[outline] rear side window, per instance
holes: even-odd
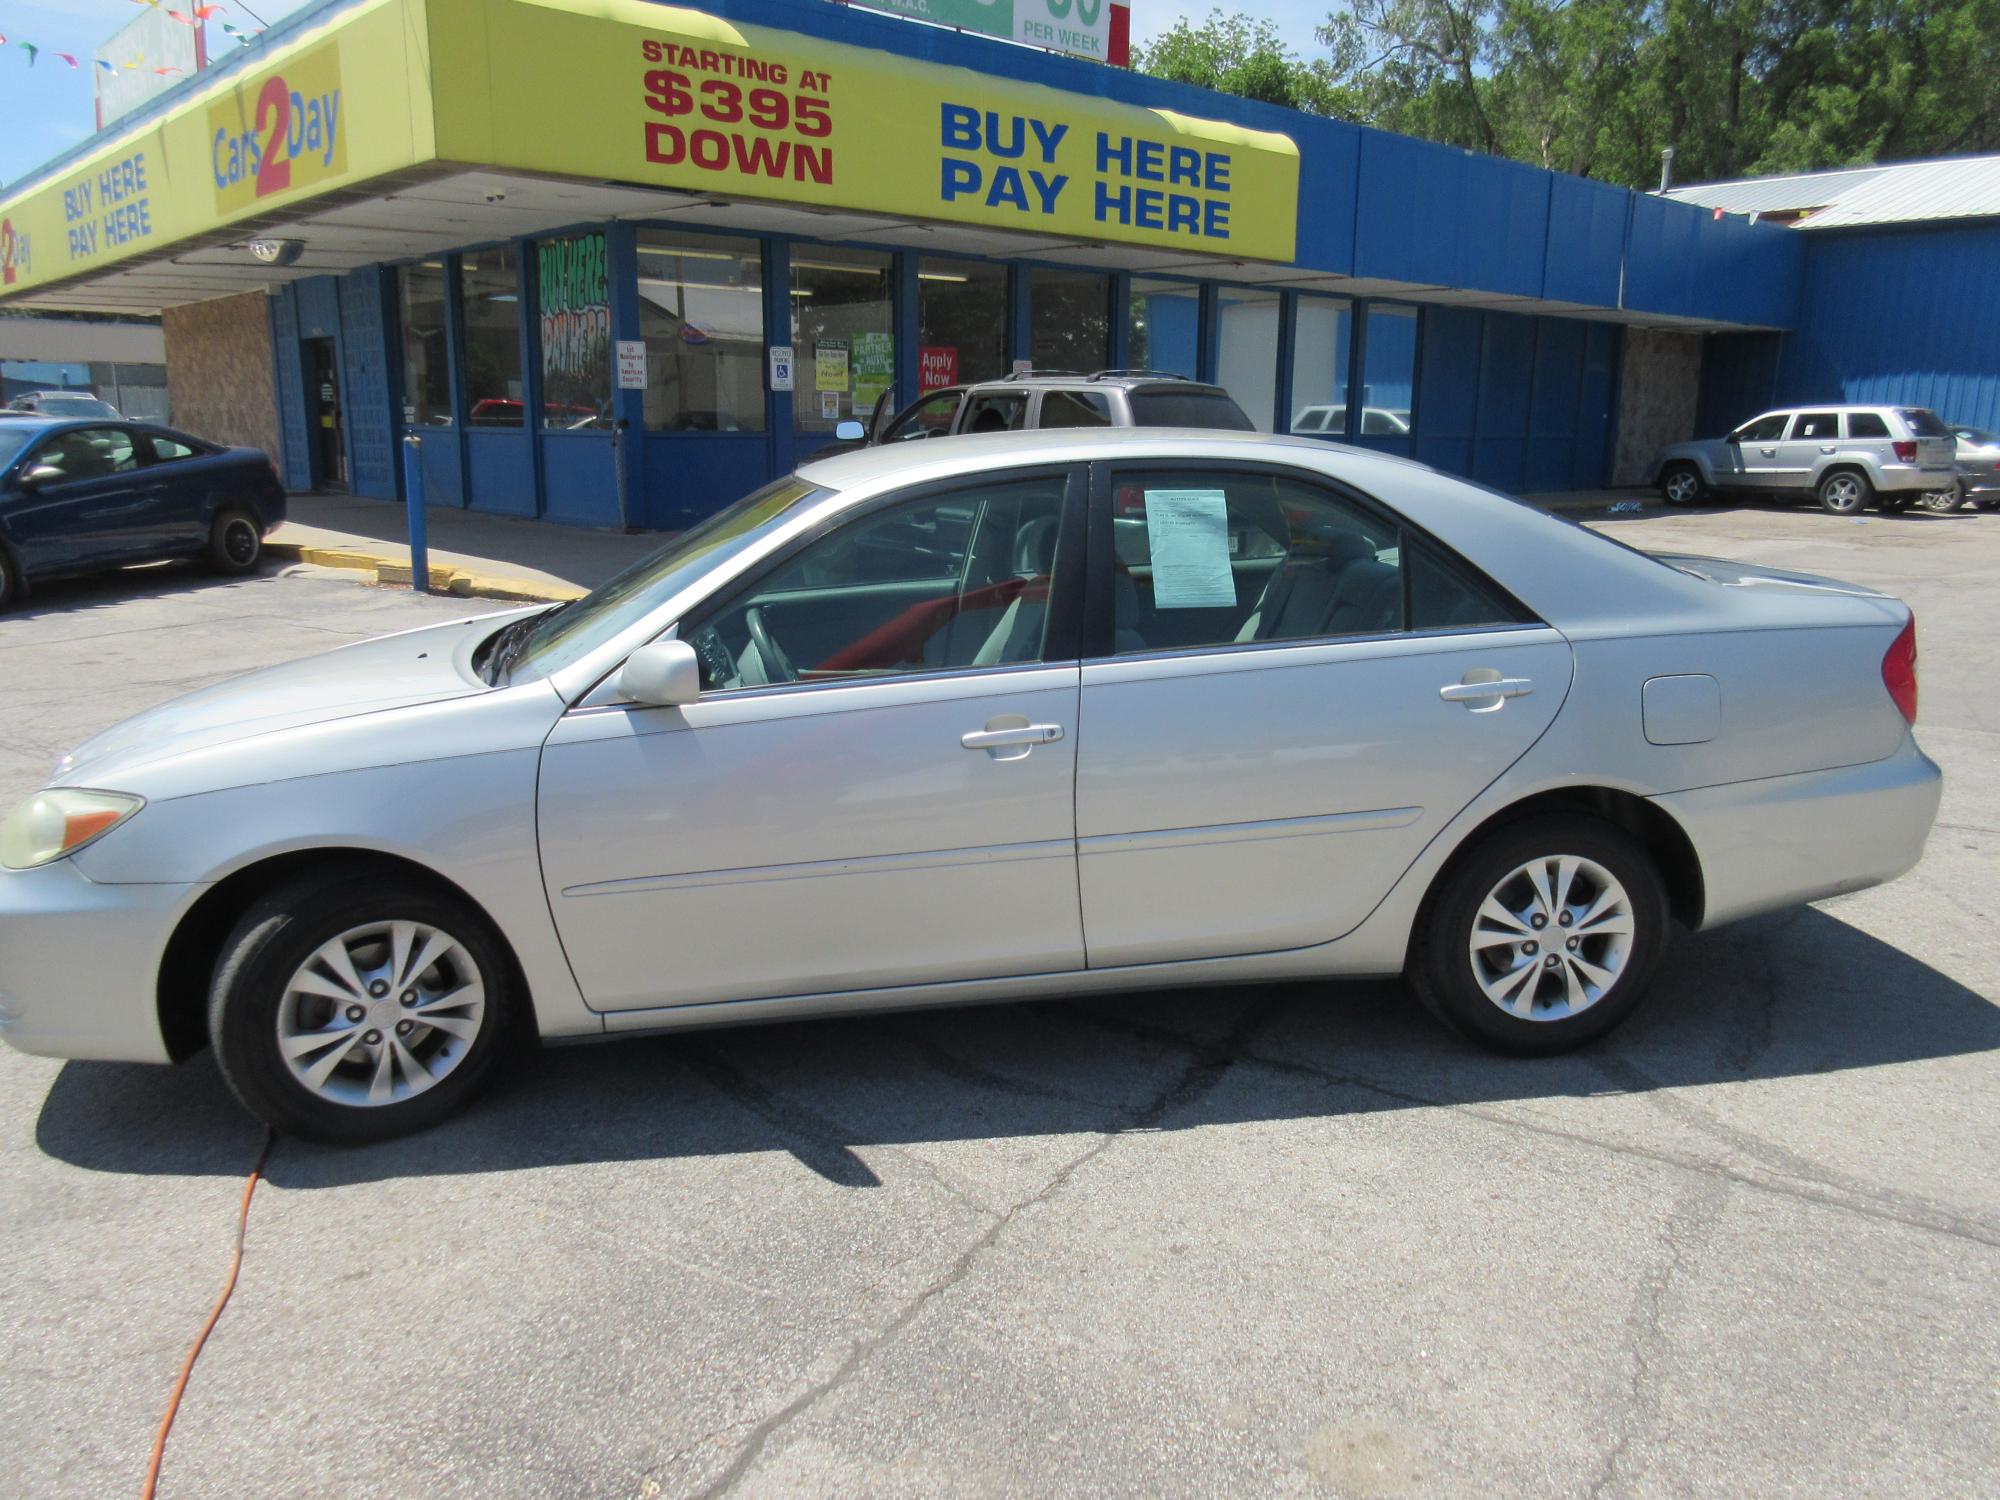
[[[998,394],[976,396],[970,402],[960,430],[965,433],[990,433],[1021,430],[1025,425],[1028,398],[1025,393],[1011,392]]]
[[[1130,401],[1134,425],[1150,427],[1203,428],[1251,432],[1255,426],[1227,394],[1217,391],[1183,390],[1167,388],[1150,388],[1132,391]]]
[[[141,440],[149,443],[154,460],[158,462],[167,462],[197,456],[202,450],[192,445],[163,436],[153,435]]]
[[[1897,414],[1914,437],[1947,437],[1951,435],[1949,430],[1935,414],[1927,409],[1899,408]]]
[[[1887,439],[1890,435],[1886,422],[1880,415],[1870,412],[1849,413],[1848,420],[1848,436],[1857,439]]]
[[[1109,400],[1103,393],[1061,390],[1050,390],[1043,394],[1039,423],[1042,428],[1064,428],[1105,427],[1113,425]]]
[[[1840,421],[1838,413],[1802,413],[1795,421],[1793,437],[1799,440],[1838,438]]]

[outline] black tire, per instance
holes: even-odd
[[[465,1106],[484,1085],[519,1017],[512,956],[492,924],[472,906],[402,875],[351,871],[334,876],[304,877],[277,886],[247,912],[223,945],[210,991],[209,1032],[224,1078],[241,1103],[255,1116],[288,1135],[331,1145],[354,1145],[391,1138],[435,1126]],[[410,1029],[407,1051],[424,1053],[424,1067],[442,1069],[435,1082],[390,1103],[343,1102],[316,1090],[294,1074],[280,1049],[279,1035],[291,986],[319,950],[353,930],[408,921],[449,935],[483,987],[484,1007],[470,1042],[412,1021],[397,1022],[397,1036]],[[340,1089],[365,1089],[364,1075],[372,1075],[369,1058],[401,1044],[370,1028],[346,1046],[337,1043],[301,1060],[301,1067],[317,1063],[338,1047],[330,1081]],[[369,1014],[357,1021],[332,1020],[351,1033],[378,1020]],[[386,985],[382,995],[351,1009],[398,1002]],[[388,1065],[392,1083],[400,1072],[407,1089],[412,1080],[398,1059]],[[421,971],[436,975],[452,956]],[[293,1008],[313,1002],[310,996],[295,996]],[[463,972],[445,982],[463,987]]]
[[[1546,1055],[1571,1049],[1606,1033],[1626,1019],[1644,998],[1666,948],[1670,911],[1660,874],[1645,848],[1619,827],[1589,816],[1557,814],[1529,818],[1497,828],[1456,859],[1431,892],[1413,937],[1406,975],[1422,1003],[1455,1030],[1495,1050],[1522,1055]],[[1533,948],[1497,956],[1494,947],[1481,950],[1498,969],[1512,962],[1526,978],[1526,1006],[1546,1013],[1533,1019],[1503,1008],[1482,987],[1472,948],[1475,929],[1492,932],[1496,925],[1481,918],[1481,906],[1521,867],[1566,856],[1600,867],[1622,887],[1632,929],[1612,982],[1592,1001],[1568,1015],[1562,995],[1572,968],[1559,952],[1532,950],[1553,944],[1529,932]],[[1567,939],[1593,967],[1610,963],[1613,937],[1599,934]],[[1540,965],[1556,964],[1544,975]]]
[[[1855,515],[1865,508],[1874,495],[1873,487],[1866,475],[1857,469],[1835,469],[1821,478],[1816,489],[1816,495],[1823,509],[1832,514],[1841,515]]]
[[[257,515],[245,509],[229,509],[218,513],[212,522],[208,553],[209,562],[215,570],[229,576],[243,576],[255,571],[262,558],[263,525]]]
[[[1708,487],[1696,464],[1681,462],[1670,464],[1660,473],[1659,486],[1663,501],[1671,506],[1693,506],[1701,504],[1708,498]]]
[[[1877,504],[1879,511],[1885,515],[1906,513],[1916,502],[1917,496],[1911,492],[1899,492],[1878,497]]]
[[[0,614],[4,614],[19,606],[26,594],[20,572],[5,549],[0,547]]]

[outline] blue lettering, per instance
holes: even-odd
[[[1209,238],[1224,239],[1229,238],[1229,204],[1226,200],[1210,199],[1204,202],[1204,235]]]
[[[1099,180],[1094,185],[1095,192],[1094,217],[1099,223],[1113,217],[1119,224],[1129,224],[1131,219],[1131,188],[1122,187],[1113,192],[1105,181]]]
[[[1046,177],[1038,171],[1030,170],[1029,177],[1039,199],[1042,213],[1053,214],[1059,197],[1069,179],[1066,174]]]
[[[1149,181],[1164,181],[1164,147],[1158,141],[1142,140],[1137,144],[1135,168],[1130,175]]]
[[[1006,145],[1002,145],[1000,120],[997,114],[990,112],[985,115],[986,131],[986,149],[993,155],[1008,159],[1019,159],[1025,150],[1025,135],[1023,118],[1017,115],[1008,117],[1011,128],[1011,139]]]
[[[986,200],[987,207],[999,207],[1003,201],[1009,203],[1025,213],[1028,207],[1024,185],[1018,167],[1000,167],[995,169]]]
[[[1136,227],[1156,230],[1165,228],[1163,209],[1164,194],[1159,189],[1143,188],[1136,191],[1133,221]]]
[[[941,199],[948,204],[959,196],[978,192],[982,181],[981,171],[977,163],[953,158],[946,158],[941,161]]]
[[[323,164],[331,167],[337,144],[337,125],[340,102],[340,90],[336,89],[333,93],[324,97],[325,148],[322,157]]]
[[[980,148],[979,122],[978,112],[968,107],[946,103],[941,105],[941,143],[949,149],[975,151]]]
[[[1201,153],[1189,147],[1174,146],[1169,149],[1169,184],[1200,186],[1200,173]]]
[[[1029,122],[1034,131],[1041,149],[1044,164],[1053,165],[1057,148],[1069,128],[1067,124],[1057,124],[1051,129],[1038,119],[1031,118]]]
[[[1130,137],[1120,137],[1116,147],[1111,146],[1109,135],[1102,132],[1097,135],[1096,170],[1100,174],[1109,171],[1111,163],[1116,162],[1121,175],[1130,176],[1132,164],[1132,143]]]
[[[1219,153],[1208,153],[1206,157],[1206,172],[1205,187],[1209,192],[1227,193],[1230,189],[1230,159],[1227,155]]]

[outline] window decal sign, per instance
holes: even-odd
[[[1221,490],[1146,489],[1144,498],[1155,607],[1161,609],[1231,607],[1237,603],[1229,543],[1226,494]]]
[[[463,46],[435,45],[440,158],[607,180],[1217,254],[1289,262],[1296,247],[1298,148],[1281,134],[1007,80],[638,0],[593,0],[587,8],[537,0],[455,0],[438,14],[483,19],[483,28],[466,24]]]

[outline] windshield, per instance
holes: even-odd
[[[0,426],[0,468],[9,464],[31,440],[38,436],[43,429],[39,427],[14,427]]]
[[[514,657],[509,681],[518,682],[544,677],[574,663],[639,620],[694,581],[700,574],[736,555],[795,506],[827,493],[790,475],[760,489],[680,535],[582,598],[544,614]]]

